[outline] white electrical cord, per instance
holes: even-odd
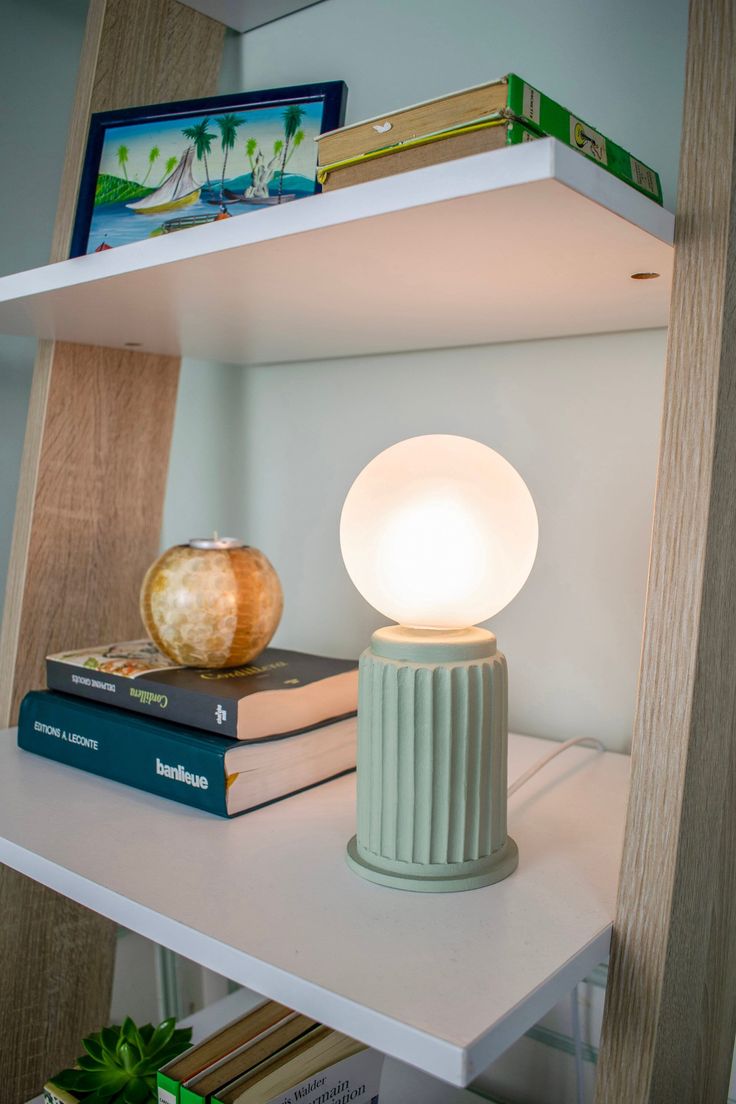
[[[556,744],[550,752],[527,770],[508,787],[507,793],[510,798],[514,794],[539,771],[551,761],[570,747],[583,744],[593,745],[595,749],[602,752],[606,749],[599,740],[591,737],[578,737]]]

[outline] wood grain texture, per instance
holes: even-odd
[[[726,1101],[736,1021],[736,945],[732,939],[736,914],[736,681],[733,677],[733,642],[736,637],[736,79],[736,9],[731,0],[692,0],[676,235],[676,249],[659,470],[632,763],[632,781],[597,1088],[597,1104],[683,1104]]]
[[[45,686],[44,657],[50,651],[139,636],[142,629],[138,606],[139,588],[148,567],[157,554],[179,368],[176,358],[56,342],[48,381],[44,427],[39,454],[21,611],[20,645],[16,658],[11,705],[13,716],[26,689]]]
[[[9,722],[26,690],[44,683],[43,660],[49,649],[138,634],[137,591],[146,567],[157,551],[179,366],[177,358],[43,341],[36,360],[19,489],[0,647],[0,717]],[[38,1091],[44,1079],[77,1056],[81,1037],[107,1019],[114,957],[114,925],[5,868],[0,869],[0,959],[3,963],[3,985],[0,991],[0,1071],[4,1102],[19,1104]],[[67,257],[90,112],[118,107],[211,94],[216,90],[224,27],[172,0],[91,0],[50,259]]]

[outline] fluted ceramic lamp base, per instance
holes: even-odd
[[[495,637],[485,630],[413,630],[397,626],[376,631],[369,649],[361,656],[358,725],[358,771],[357,834],[348,844],[347,861],[352,870],[368,880],[393,887],[426,892],[449,892],[478,888],[506,878],[518,865],[518,850],[506,831],[507,753],[507,682],[505,657],[497,651]]]
[[[360,854],[357,836],[353,836],[347,844],[347,863],[352,870],[367,880],[394,888],[419,892],[457,892],[481,888],[503,880],[515,870],[518,864],[518,849],[514,840],[507,835],[505,844],[493,854],[475,862],[471,861],[454,864],[413,864],[400,862],[391,865],[383,858],[378,866],[373,857],[366,858]]]

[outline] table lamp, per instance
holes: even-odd
[[[411,890],[441,892],[474,889],[506,878],[518,865],[518,849],[507,833],[507,667],[493,633],[475,626],[506,606],[526,582],[536,555],[539,528],[533,500],[521,476],[501,455],[479,442],[453,435],[428,435],[404,440],[381,453],[361,471],[346,497],[340,521],[340,542],[346,568],[357,589],[372,606],[398,624],[378,629],[360,660],[358,721],[357,832],[348,844],[347,861],[354,872],[375,883]]]

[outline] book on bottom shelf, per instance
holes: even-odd
[[[356,744],[356,720],[350,718],[297,734],[253,743],[240,742],[51,691],[31,691],[21,702],[18,728],[18,745],[23,749],[64,764],[222,816],[231,817],[301,791],[345,773],[355,768]]]
[[[272,1001],[265,1001],[259,1007],[216,1032],[169,1063],[158,1073],[158,1104],[328,1104],[343,1104],[359,1098],[369,1104],[377,1103],[383,1055],[344,1035]]]
[[[285,1020],[293,1016],[292,1011],[274,1001],[264,1000],[258,1007],[226,1024],[172,1060],[158,1072],[157,1079],[159,1104],[178,1104],[182,1085],[204,1074],[207,1070],[221,1065],[235,1054],[254,1044],[257,1040],[264,1037]]]

